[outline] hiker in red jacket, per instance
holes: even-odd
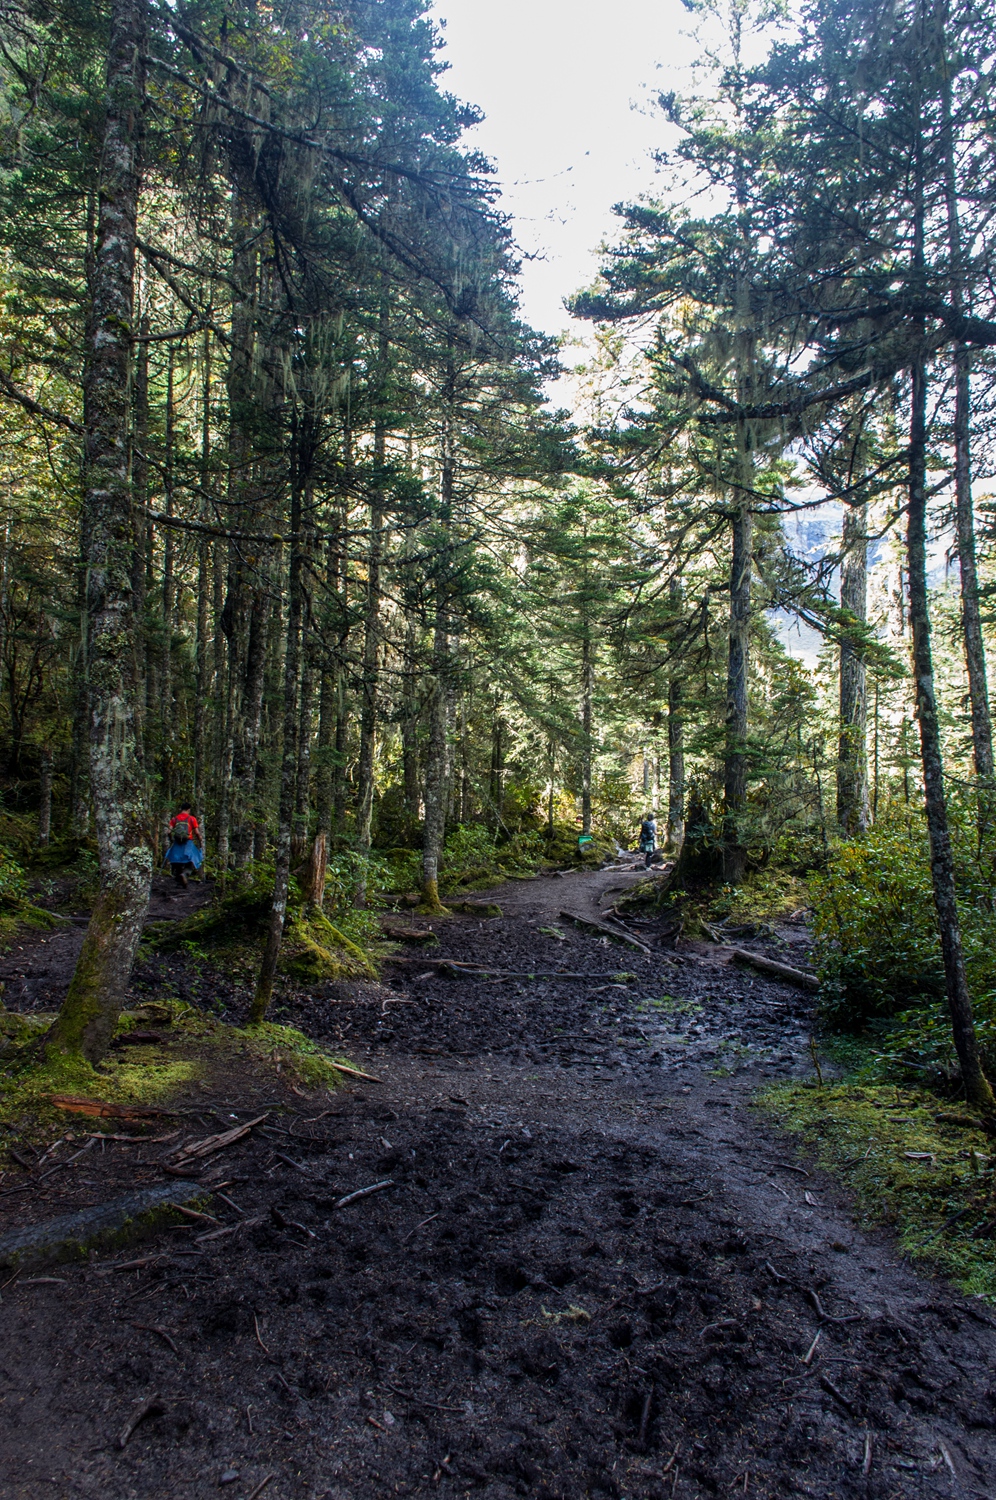
[[[188,874],[199,869],[203,861],[199,823],[191,810],[189,803],[183,803],[178,811],[170,820],[170,843],[165,859],[170,866],[175,883],[184,887],[188,886]]]

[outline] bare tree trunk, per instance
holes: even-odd
[[[375,784],[374,774],[378,707],[381,585],[380,581],[383,528],[383,514],[378,491],[370,510],[370,541],[367,559],[367,588],[362,667],[360,738],[357,774],[356,849],[361,856],[368,856],[370,851]],[[365,884],[361,878],[358,899],[363,903]]]
[[[866,725],[867,714],[866,669],[860,640],[845,636],[840,648],[839,708],[840,716],[837,774],[837,822],[848,838],[867,832],[869,818],[867,772]],[[867,619],[867,505],[845,506],[842,540],[841,606],[846,616],[858,626],[864,626]]]
[[[979,597],[971,474],[970,418],[971,414],[970,361],[968,349],[958,342],[953,353],[955,384],[954,446],[957,542],[960,572],[963,638],[970,697],[974,767],[980,786],[979,810],[981,827],[988,825],[994,765],[992,728]],[[945,136],[945,190],[947,223],[952,275],[952,304],[959,314],[964,308],[964,258],[959,213],[951,92],[951,66],[942,72],[942,105]]]
[[[668,686],[668,807],[666,845],[670,852],[680,853],[684,832],[685,773],[684,766],[684,723],[682,709],[682,693],[681,680],[675,675],[670,678]]]
[[[302,609],[302,562],[300,538],[301,502],[299,476],[295,473],[293,480],[289,574],[289,603],[284,662],[284,704],[279,813],[274,885],[266,944],[249,1017],[250,1024],[262,1023],[271,998],[283,933],[288,900],[292,834],[299,752],[298,742],[301,720],[299,700]]]
[[[292,869],[303,863],[308,850],[308,829],[310,813],[311,771],[311,749],[313,729],[314,658],[310,643],[311,609],[308,591],[302,588],[302,637],[300,703],[300,723],[298,737],[298,756],[296,778],[296,794],[291,851]]]
[[[724,782],[723,853],[724,880],[733,885],[741,884],[746,872],[747,852],[743,824],[747,798],[747,770],[749,634],[751,609],[752,519],[748,495],[743,492],[733,513],[730,579],[730,602]],[[751,461],[745,450],[741,456],[745,465]]]
[[[409,818],[415,823],[419,817],[418,715],[416,692],[417,669],[416,652],[416,630],[414,618],[409,617],[406,625],[402,696],[402,716],[401,729],[403,780],[405,809]]]
[[[916,710],[919,725],[934,902],[938,924],[952,1032],[967,1101],[985,1115],[992,1128],[996,1128],[996,1099],[982,1069],[965,966],[956,896],[954,861],[947,818],[941,741],[933,670],[927,574],[927,372],[924,352],[926,329],[920,320],[920,347],[911,372],[911,397],[907,547],[912,658]],[[913,269],[915,286],[925,282],[925,190],[922,138],[917,134],[914,173],[913,232]]]
[[[907,544],[909,567],[909,596],[915,692],[920,734],[934,899],[940,936],[953,1037],[968,1103],[996,1118],[996,1100],[982,1070],[966,974],[957,906],[953,856],[946,812],[941,743],[933,671],[927,581],[926,516],[926,417],[927,377],[923,358],[914,363],[910,445],[910,469]]]
[[[41,750],[38,843],[40,847],[46,847],[50,844],[52,805],[53,777],[53,754],[50,746],[44,745]]]
[[[445,616],[440,612],[436,622],[433,657],[433,681],[429,720],[429,738],[426,767],[422,865],[421,908],[430,912],[443,911],[439,896],[439,866],[444,842],[448,784],[449,719],[450,699],[448,653],[449,647]]]
[[[176,734],[172,655],[174,608],[174,533],[170,526],[162,528],[163,559],[162,564],[162,647],[160,663],[160,784],[162,800],[168,808],[173,800],[174,749]],[[165,420],[164,509],[167,516],[172,516],[174,508],[175,418],[174,401],[174,350],[171,342],[169,347]]]
[[[83,382],[85,437],[82,550],[86,574],[87,675],[91,788],[100,840],[100,887],[67,996],[47,1039],[48,1048],[99,1061],[109,1047],[125,997],[149,899],[151,856],[147,840],[144,788],[135,742],[135,677],[130,466],[130,390],[136,228],[140,182],[144,87],[145,15],[140,0],[113,0],[107,62],[107,101],[101,153],[100,198]]]
[[[592,821],[593,700],[594,692],[594,651],[589,624],[585,620],[582,644],[581,675],[581,709],[582,833],[590,836]]]
[[[210,548],[207,536],[201,536],[198,543],[195,662],[195,701],[193,707],[194,784],[192,791],[194,808],[204,834],[204,810],[209,672],[208,631],[210,581]],[[210,428],[211,402],[211,355],[210,334],[205,332],[203,358],[203,402],[201,448],[201,486],[207,492],[210,482],[211,437]],[[207,498],[202,503],[202,512],[207,520]]]

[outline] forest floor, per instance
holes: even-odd
[[[269,1111],[268,1120],[217,1158],[199,1205],[219,1222],[163,1223],[138,1245],[14,1276],[0,1293],[0,1495],[11,1500],[195,1500],[220,1493],[241,1500],[352,1500],[395,1495],[679,1500],[725,1495],[996,1496],[996,1323],[988,1311],[898,1258],[887,1235],[856,1230],[853,1205],[751,1103],[764,1084],[810,1075],[811,996],[730,964],[727,950],[701,942],[659,947],[652,923],[638,929],[649,956],[572,925],[560,913],[594,917],[636,868],[513,882],[493,894],[504,915],[435,919],[436,956],[493,965],[505,975],[448,977],[409,949],[380,982],[281,992],[276,1015],[379,1078],[320,1095],[252,1071],[206,1074],[171,1101],[196,1134]],[[124,1141],[105,1142],[45,1180],[30,1161],[0,1182],[0,1230],[162,1180],[160,1147]],[[8,1007],[44,1011],[60,1001],[82,928],[24,935],[0,966]],[[142,963],[135,1000],[178,995],[242,1021],[249,992],[243,982],[178,955]],[[199,886],[180,896],[158,883],[152,918],[183,915],[209,894]],[[805,960],[806,927],[787,922],[757,948]]]

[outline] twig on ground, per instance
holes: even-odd
[[[270,1351],[264,1343],[261,1337],[257,1316],[254,1312],[253,1316],[256,1339],[264,1353],[269,1357]]]
[[[235,1143],[249,1134],[253,1128],[269,1117],[267,1112],[246,1123],[236,1126],[229,1130],[206,1137],[183,1146],[175,1152],[176,1165],[181,1166],[196,1159],[204,1158]]]
[[[276,1475],[276,1470],[266,1475],[262,1481],[256,1486],[247,1498],[247,1500],[256,1500],[263,1490]]]
[[[141,1422],[151,1415],[160,1413],[164,1409],[162,1399],[159,1395],[155,1394],[142,1401],[123,1426],[116,1440],[116,1445],[119,1450],[124,1449],[133,1433]]]
[[[393,1179],[387,1179],[350,1193],[337,1200],[335,1207],[342,1208],[358,1200],[372,1195],[395,1185]]]
[[[436,1212],[416,1225],[403,1239],[401,1243],[406,1243],[419,1229],[440,1216],[440,1212]]]
[[[783,1161],[775,1160],[770,1163],[771,1166],[779,1167],[809,1178],[811,1174],[805,1169],[800,1166]]]
[[[345,1074],[367,1081],[382,1083],[382,1079],[374,1076],[355,1068],[333,1060],[331,1064],[336,1070]]]
[[[310,1169],[299,1163],[283,1153],[275,1150],[274,1156],[283,1163],[291,1167],[308,1176],[312,1175]]]
[[[843,1324],[862,1320],[863,1315],[859,1313],[841,1316],[833,1316],[827,1313],[823,1307],[818,1294],[813,1288],[806,1288],[805,1293],[820,1318],[825,1322],[835,1324]]]
[[[777,1283],[785,1283],[789,1282],[790,1278],[777,1270],[770,1261],[765,1261],[765,1267],[769,1272]]]
[[[802,1362],[807,1366],[811,1364],[821,1337],[821,1330],[818,1330]]]
[[[853,1404],[837,1387],[826,1374],[821,1374],[819,1378],[821,1386],[851,1415],[855,1415],[855,1408]]]
[[[675,1448],[670,1457],[660,1471],[661,1478],[668,1473],[674,1465],[680,1451],[681,1444],[679,1443]]]
[[[864,1443],[864,1451],[862,1467],[862,1474],[867,1477],[871,1470],[873,1457],[872,1438],[870,1432],[866,1432]]]
[[[191,1209],[181,1204],[173,1204],[174,1209],[183,1216],[192,1220],[217,1225],[221,1222],[218,1218],[212,1215]]]
[[[139,1323],[133,1323],[132,1327],[139,1331],[143,1331],[155,1334],[164,1341],[174,1354],[179,1355],[179,1351],[171,1336],[163,1329],[153,1325],[146,1325]]]

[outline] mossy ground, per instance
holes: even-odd
[[[70,1094],[106,1103],[186,1111],[215,1097],[228,1100],[336,1088],[344,1081],[333,1056],[292,1027],[269,1023],[257,1027],[235,1028],[181,1003],[165,1002],[123,1015],[118,1034],[153,1026],[164,1042],[132,1045],[112,1051],[107,1060],[93,1068],[80,1058],[47,1059],[22,1047],[43,1033],[52,1016],[13,1017],[3,1012],[0,1029],[15,1035],[17,1046],[6,1054],[0,1080],[0,1127],[16,1127],[18,1142],[42,1143],[83,1118],[58,1108],[50,1102],[52,1094]],[[87,1129],[114,1131],[121,1128],[116,1120],[87,1118]],[[0,1164],[11,1143],[0,1138]]]
[[[809,1082],[773,1086],[758,1097],[758,1106],[812,1148],[817,1164],[846,1183],[855,1196],[857,1221],[863,1226],[886,1225],[895,1231],[901,1249],[913,1259],[929,1263],[966,1292],[996,1303],[996,1158],[992,1142],[962,1109],[924,1090],[901,1090],[895,1086],[843,1083],[821,1088]]]
[[[272,886],[255,881],[222,894],[184,920],[149,924],[142,940],[147,948],[164,952],[184,950],[193,958],[206,958],[223,951],[226,971],[248,973],[258,968],[272,897]],[[347,935],[320,910],[298,906],[289,907],[277,970],[299,983],[312,984],[338,980],[377,978],[374,957],[355,939]],[[371,917],[362,934],[378,932],[375,919]]]

